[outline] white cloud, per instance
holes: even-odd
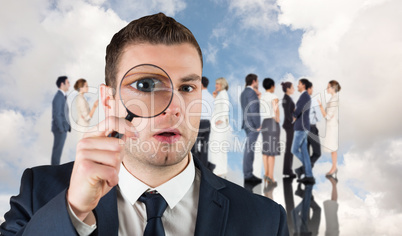
[[[67,2],[59,1],[57,8],[50,9],[46,2],[44,2],[26,10],[27,14],[32,16],[25,25],[19,20],[1,19],[2,22],[7,21],[7,26],[4,33],[13,32],[7,37],[0,39],[0,49],[13,57],[10,61],[0,67],[0,71],[3,75],[1,81],[5,86],[0,87],[0,96],[7,106],[17,107],[28,112],[40,112],[43,104],[50,104],[50,100],[57,89],[55,83],[58,76],[64,74],[70,77],[70,82],[74,83],[78,78],[82,77],[88,80],[89,85],[97,85],[103,81],[104,75],[104,61],[105,49],[113,34],[126,23],[111,11],[79,1],[71,1]],[[2,8],[2,12],[12,11],[16,13],[15,9]],[[17,42],[11,46],[9,42]],[[13,28],[18,28],[18,31],[13,31]]]
[[[402,169],[402,162],[400,158],[402,155],[402,139],[395,140],[385,140],[381,142],[373,143],[371,148],[363,151],[353,149],[344,155],[345,160],[345,164],[342,171],[347,179],[349,179],[354,187],[364,189],[371,194],[373,194],[373,199],[377,202],[379,207],[386,210],[402,212],[402,204],[400,200],[402,197],[402,192],[400,189],[400,183],[398,180],[402,178],[401,167]]]
[[[186,8],[186,2],[183,0],[134,0],[136,1],[128,0],[121,0],[119,1],[114,1],[113,4],[107,2],[106,5],[112,9],[120,16],[124,19],[130,21],[137,18],[145,15],[157,13],[162,12],[169,16],[173,16]]]
[[[204,56],[205,56],[207,62],[212,64],[215,65],[216,63],[216,55],[218,52],[218,48],[215,46],[209,43],[208,42],[208,46],[207,48],[204,52]]]
[[[46,1],[27,1],[26,7],[22,9],[11,4],[1,9],[0,22],[4,23],[1,28],[2,34],[9,36],[0,38],[0,51],[13,56],[5,63],[0,64],[1,81],[0,98],[3,102],[0,108],[0,125],[5,134],[1,139],[1,146],[2,166],[1,179],[11,179],[0,186],[8,191],[17,188],[19,179],[23,169],[36,165],[49,164],[50,160],[53,137],[51,131],[51,102],[57,89],[55,83],[57,76],[64,74],[69,76],[72,85],[80,77],[86,78],[90,86],[97,87],[104,79],[104,59],[105,49],[112,35],[126,23],[111,11],[80,1],[60,1],[54,6],[50,6]],[[74,160],[77,134],[69,133],[61,162]],[[15,15],[16,11],[25,16],[10,19],[9,15]]]
[[[275,0],[246,0],[248,1],[240,0],[234,0],[229,2],[229,10],[233,11],[235,15],[240,18],[241,26],[244,28],[262,30],[266,32],[271,32],[279,30],[279,25],[277,19],[277,17],[279,10]]]
[[[398,235],[400,230],[395,227],[402,218],[402,205],[400,201],[402,194],[398,180],[402,177],[400,170],[402,166],[400,159],[402,142],[400,138],[402,128],[399,124],[402,107],[399,94],[402,82],[399,77],[402,73],[402,33],[400,29],[402,2],[394,0],[374,1],[359,0],[355,1],[326,1],[312,0],[306,1],[278,0],[281,11],[279,22],[295,29],[300,29],[304,31],[302,43],[299,49],[300,58],[310,72],[307,77],[313,81],[316,93],[324,90],[329,80],[338,80],[342,87],[340,94],[340,158],[343,154],[344,162],[339,165],[340,179],[348,181],[340,190],[341,201],[346,207],[340,206],[338,214],[342,232],[358,235]],[[324,175],[331,165],[326,162],[316,165],[315,170],[323,169],[316,176]],[[365,225],[365,227],[356,229],[356,225]]]
[[[353,142],[362,147],[370,146],[374,142],[389,137],[397,137],[402,131],[402,126],[398,126],[400,116],[391,114],[402,110],[402,104],[398,102],[399,98],[399,89],[402,85],[402,80],[398,79],[402,71],[402,47],[400,25],[402,18],[400,12],[402,1],[321,1],[282,1],[278,1],[282,11],[279,17],[280,22],[296,29],[301,29],[305,31],[299,51],[302,61],[311,71],[310,77],[315,84],[316,89],[325,88],[328,81],[332,79],[338,80],[343,88],[340,94],[340,140],[348,143]]]

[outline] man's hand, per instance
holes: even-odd
[[[100,199],[109,192],[112,188],[118,184],[118,175],[123,156],[121,153],[124,144],[127,137],[137,137],[135,130],[131,123],[125,119],[114,117],[110,117],[98,124],[94,132],[88,132],[80,141],[77,145],[76,158],[71,176],[70,185],[67,194],[67,200],[75,214],[81,220],[90,225],[96,223],[92,211],[97,205]],[[111,137],[107,137],[112,131],[116,131],[125,135],[123,140]]]

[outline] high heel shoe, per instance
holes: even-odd
[[[330,172],[327,173],[326,176],[333,176],[334,175],[336,180],[337,176],[338,169],[336,168],[332,173]]]
[[[265,175],[264,174],[264,178],[263,176],[264,180],[265,180],[269,183],[267,184],[271,184],[276,185],[277,183],[278,182],[274,181],[269,177]]]
[[[326,178],[330,180],[332,183],[331,179],[333,179],[335,182],[335,184],[338,183],[338,179],[337,178],[332,176],[333,175],[327,175]]]

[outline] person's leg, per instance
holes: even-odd
[[[289,175],[293,173],[292,169],[293,157],[293,153],[292,155],[291,150],[293,139],[294,133],[293,129],[285,129],[286,135],[286,144],[284,157],[283,174],[285,175]]]
[[[321,155],[321,148],[319,136],[319,132],[316,126],[314,125],[315,126],[311,126],[311,132],[308,137],[308,142],[311,146],[312,150],[312,155],[310,156],[311,164],[312,168],[313,168],[315,163],[319,158]]]
[[[268,168],[268,178],[269,176],[272,180],[273,181],[275,182],[274,177],[274,173],[275,157],[273,156],[267,156]]]
[[[255,143],[257,139],[259,132],[254,131],[246,130],[246,134],[247,136],[244,154],[243,161],[243,169],[244,177],[245,179],[250,178],[253,176],[253,167]]]
[[[313,177],[312,170],[311,166],[310,157],[308,153],[307,146],[307,133],[303,131],[300,132],[302,132],[301,137],[302,141],[301,142],[301,160],[303,164],[305,172],[305,176],[308,177]]]
[[[53,132],[54,137],[54,141],[53,145],[51,161],[51,165],[59,165],[63,149],[67,134],[66,132],[61,133],[59,132]]]
[[[332,162],[332,166],[330,170],[327,174],[327,175],[331,175],[335,173],[337,170],[337,151],[335,151],[331,153]]]
[[[303,164],[302,154],[300,149],[301,149],[302,142],[304,141],[303,138],[305,137],[304,132],[305,131],[295,131],[292,145],[292,150],[291,148],[293,155],[295,155]]]
[[[264,154],[263,155],[263,159],[264,171],[264,175],[269,177],[269,169],[268,160],[268,156]]]

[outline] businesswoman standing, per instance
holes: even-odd
[[[264,179],[270,184],[276,185],[276,181],[275,181],[273,176],[274,172],[275,156],[280,155],[280,151],[279,138],[280,134],[279,117],[279,109],[278,105],[279,101],[278,97],[274,94],[275,88],[275,82],[271,78],[267,78],[263,80],[263,86],[266,91],[261,97],[260,106],[260,110],[262,121],[263,119],[261,130],[263,142],[262,147],[263,160],[265,172]]]
[[[222,177],[226,177],[227,171],[227,156],[229,140],[230,136],[229,115],[229,108],[230,106],[228,93],[227,92],[229,87],[228,83],[225,78],[221,77],[216,80],[215,86],[216,90],[213,92],[214,102],[214,109],[213,114],[211,120],[211,127],[209,151],[208,155],[211,159],[211,163],[217,165],[213,172],[217,175]]]
[[[329,101],[327,102],[326,109],[324,109],[320,101],[319,102],[320,109],[323,115],[326,120],[326,133],[324,141],[322,142],[323,150],[331,153],[332,162],[332,166],[330,170],[326,175],[330,176],[337,173],[337,160],[338,140],[339,124],[338,120],[339,98],[338,93],[341,89],[340,84],[336,80],[332,80],[328,83],[327,90],[328,94],[332,95]]]
[[[293,122],[293,118],[292,114],[295,108],[295,104],[290,96],[294,93],[294,88],[292,82],[281,82],[282,89],[285,94],[283,98],[282,104],[284,111],[284,118],[283,127],[286,133],[286,145],[284,157],[283,175],[293,178],[297,176],[293,173],[292,167],[293,161],[293,155],[291,151],[294,133]]]
[[[83,136],[85,132],[89,127],[90,123],[89,123],[91,118],[92,118],[95,111],[98,106],[98,100],[96,100],[92,107],[92,109],[90,109],[89,104],[85,97],[84,98],[84,94],[88,92],[88,84],[86,80],[81,78],[82,79],[78,79],[74,85],[74,88],[78,93],[76,100],[77,118],[76,123],[81,127],[79,127],[82,132],[81,137]]]

